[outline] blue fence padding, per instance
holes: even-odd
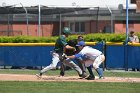
[[[50,64],[52,60],[52,55],[51,57],[50,51],[52,51],[54,47],[55,46],[0,46],[0,65],[3,66],[46,66]],[[91,46],[96,48],[98,48],[96,49],[102,50],[102,45],[100,44],[96,44],[95,46]]]
[[[0,47],[0,64],[2,67],[5,63],[5,60],[6,58],[5,59],[6,55],[5,57],[6,54],[4,49],[6,48],[4,47]]]
[[[0,66],[46,66],[50,64],[52,60],[52,55],[51,57],[50,51],[52,51],[54,47],[55,46],[0,46]],[[126,46],[126,50],[127,49],[125,52],[125,46],[123,45],[106,45],[105,49],[103,43],[98,43],[95,45],[91,45],[91,47],[95,48],[103,52],[105,52],[105,58],[106,56],[105,64],[104,64],[106,68],[140,68],[140,46],[129,46],[131,45]],[[74,62],[76,63],[75,60]],[[101,66],[102,68],[102,65]]]
[[[128,68],[140,68],[140,47],[136,46],[129,46],[127,47],[128,55]]]
[[[103,52],[103,43],[101,42],[99,43],[97,43],[93,46],[92,47],[99,50]]]
[[[50,51],[53,50],[53,47],[49,46],[17,46],[19,47],[15,46],[1,46],[0,49],[1,50],[0,53],[0,65],[5,66],[45,66],[50,64],[51,62],[51,58]]]
[[[125,66],[124,57],[124,46],[120,46],[116,45],[118,46],[112,45],[107,45],[106,48],[106,68],[124,68],[125,67],[124,64]]]

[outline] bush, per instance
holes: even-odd
[[[59,36],[45,37],[40,37],[24,36],[13,36],[9,37],[4,36],[0,37],[0,43],[50,43],[55,42],[58,37]],[[99,42],[103,41],[108,42],[124,42],[125,40],[125,34],[117,34],[101,33],[97,33],[93,34],[81,35],[83,36],[85,41],[88,42]],[[76,39],[78,35],[70,35],[67,39],[67,41],[72,39]],[[140,39],[140,33],[137,33],[137,35]]]

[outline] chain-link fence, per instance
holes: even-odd
[[[45,36],[60,35],[61,33],[62,28],[65,26],[69,26],[71,29],[73,34],[79,34],[105,32],[111,33],[111,15],[108,9],[102,9],[98,7],[84,8],[47,8],[41,7],[41,9],[39,13],[38,11],[38,7],[34,7],[26,8],[18,7],[18,8],[13,7],[11,8],[2,8],[6,10],[4,10],[0,9],[0,35],[3,36],[14,36],[18,35],[37,36]],[[39,15],[40,13],[40,17]]]

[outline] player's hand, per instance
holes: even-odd
[[[61,61],[65,60],[66,58],[67,60],[67,56],[64,52],[60,58]]]
[[[62,57],[66,57],[68,56],[64,53],[63,52]]]

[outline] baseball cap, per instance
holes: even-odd
[[[77,45],[75,46],[84,46],[85,44],[85,42],[83,41],[79,41]]]
[[[63,32],[65,34],[70,34],[70,28],[68,27],[64,27]]]

